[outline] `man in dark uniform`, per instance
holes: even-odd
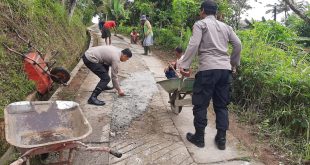
[[[117,47],[111,46],[99,46],[95,47],[92,47],[86,51],[83,57],[82,58],[85,65],[95,74],[100,78],[100,80],[97,85],[92,94],[88,100],[88,103],[101,106],[101,105],[105,105],[105,102],[97,99],[97,96],[104,90],[110,89],[107,86],[111,79],[109,75],[109,69],[111,66],[111,74],[113,86],[118,92],[119,96],[125,96],[124,92],[120,87],[118,77],[118,73],[119,63],[121,62],[125,62],[132,57],[132,52],[127,48],[123,50],[118,49]]]
[[[198,51],[199,65],[198,72],[195,76],[192,99],[194,120],[195,134],[189,133],[186,136],[188,141],[199,147],[204,147],[204,136],[205,128],[207,125],[207,109],[212,97],[214,110],[216,114],[216,126],[217,132],[215,139],[217,146],[220,150],[225,150],[226,144],[226,131],[229,125],[227,104],[229,104],[229,93],[231,73],[240,63],[241,42],[231,27],[222,22],[218,21],[215,16],[218,8],[216,3],[212,0],[208,0],[201,3],[200,14],[201,20],[196,22],[193,27],[193,34],[190,40],[187,48],[180,65],[180,71],[182,75],[188,77],[190,73],[184,70],[189,69],[189,68],[193,58]],[[233,50],[231,55],[228,54],[228,43],[232,44]]]

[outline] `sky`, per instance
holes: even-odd
[[[98,23],[99,21],[99,16],[97,15],[92,18],[92,23]]]
[[[266,7],[267,4],[272,4],[279,3],[279,0],[249,0],[249,5],[252,6],[252,9],[248,10],[245,14],[242,15],[243,20],[244,19],[246,18],[250,20],[252,18],[255,20],[261,20],[263,16],[268,20],[271,19],[273,19],[273,15],[272,13],[266,14],[266,11],[270,9],[271,8]],[[282,13],[277,16],[277,21],[281,21],[281,18],[284,18],[284,13]],[[295,0],[295,2],[299,2],[303,0]],[[310,2],[310,0],[305,0],[309,2]],[[256,1],[258,2],[255,2]]]

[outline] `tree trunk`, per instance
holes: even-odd
[[[277,13],[277,8],[278,7],[274,6],[274,11],[273,9],[274,17],[274,21],[276,21]]]
[[[306,16],[306,15],[302,13],[303,12],[299,10],[289,1],[291,0],[282,0],[298,15],[298,16],[306,22],[308,23],[306,24],[310,24],[310,18]]]
[[[67,0],[61,0],[62,5],[65,6],[65,1]]]
[[[70,0],[70,2],[68,8],[68,15],[70,19],[73,15],[74,11],[74,10],[78,0]]]

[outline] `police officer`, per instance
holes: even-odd
[[[218,21],[215,16],[218,8],[217,4],[212,0],[206,0],[201,4],[200,13],[201,20],[196,22],[193,27],[193,33],[183,58],[180,64],[180,70],[182,75],[188,77],[190,72],[185,70],[189,68],[193,58],[198,50],[199,65],[198,72],[195,76],[192,99],[194,120],[195,134],[187,133],[186,139],[198,147],[204,147],[204,136],[205,128],[207,125],[207,108],[212,97],[214,110],[216,114],[216,126],[217,132],[215,139],[217,146],[220,150],[225,150],[226,146],[226,131],[229,125],[227,104],[229,104],[229,94],[230,82],[229,82],[232,72],[240,63],[241,42],[231,27],[222,22]],[[232,44],[233,49],[231,55],[228,54],[228,43]]]
[[[112,90],[114,88],[115,88],[120,96],[125,96],[124,92],[121,88],[119,83],[118,74],[117,76],[120,62],[125,62],[131,58],[132,56],[132,52],[127,48],[123,50],[119,50],[117,47],[111,46],[98,46],[96,47],[92,47],[88,49],[82,57],[84,64],[95,74],[100,78],[100,80],[88,100],[88,103],[91,104],[100,106],[105,105],[105,102],[97,99],[97,97],[103,90],[107,90],[112,89],[106,85],[111,81],[111,79],[109,75],[109,69],[111,66],[111,74],[113,86]]]

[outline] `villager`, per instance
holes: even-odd
[[[151,24],[147,19],[146,15],[142,15],[140,19],[141,23],[141,24],[143,27],[144,38],[143,39],[144,55],[148,55],[148,54],[150,51],[150,46],[154,45],[153,44],[153,33]]]

